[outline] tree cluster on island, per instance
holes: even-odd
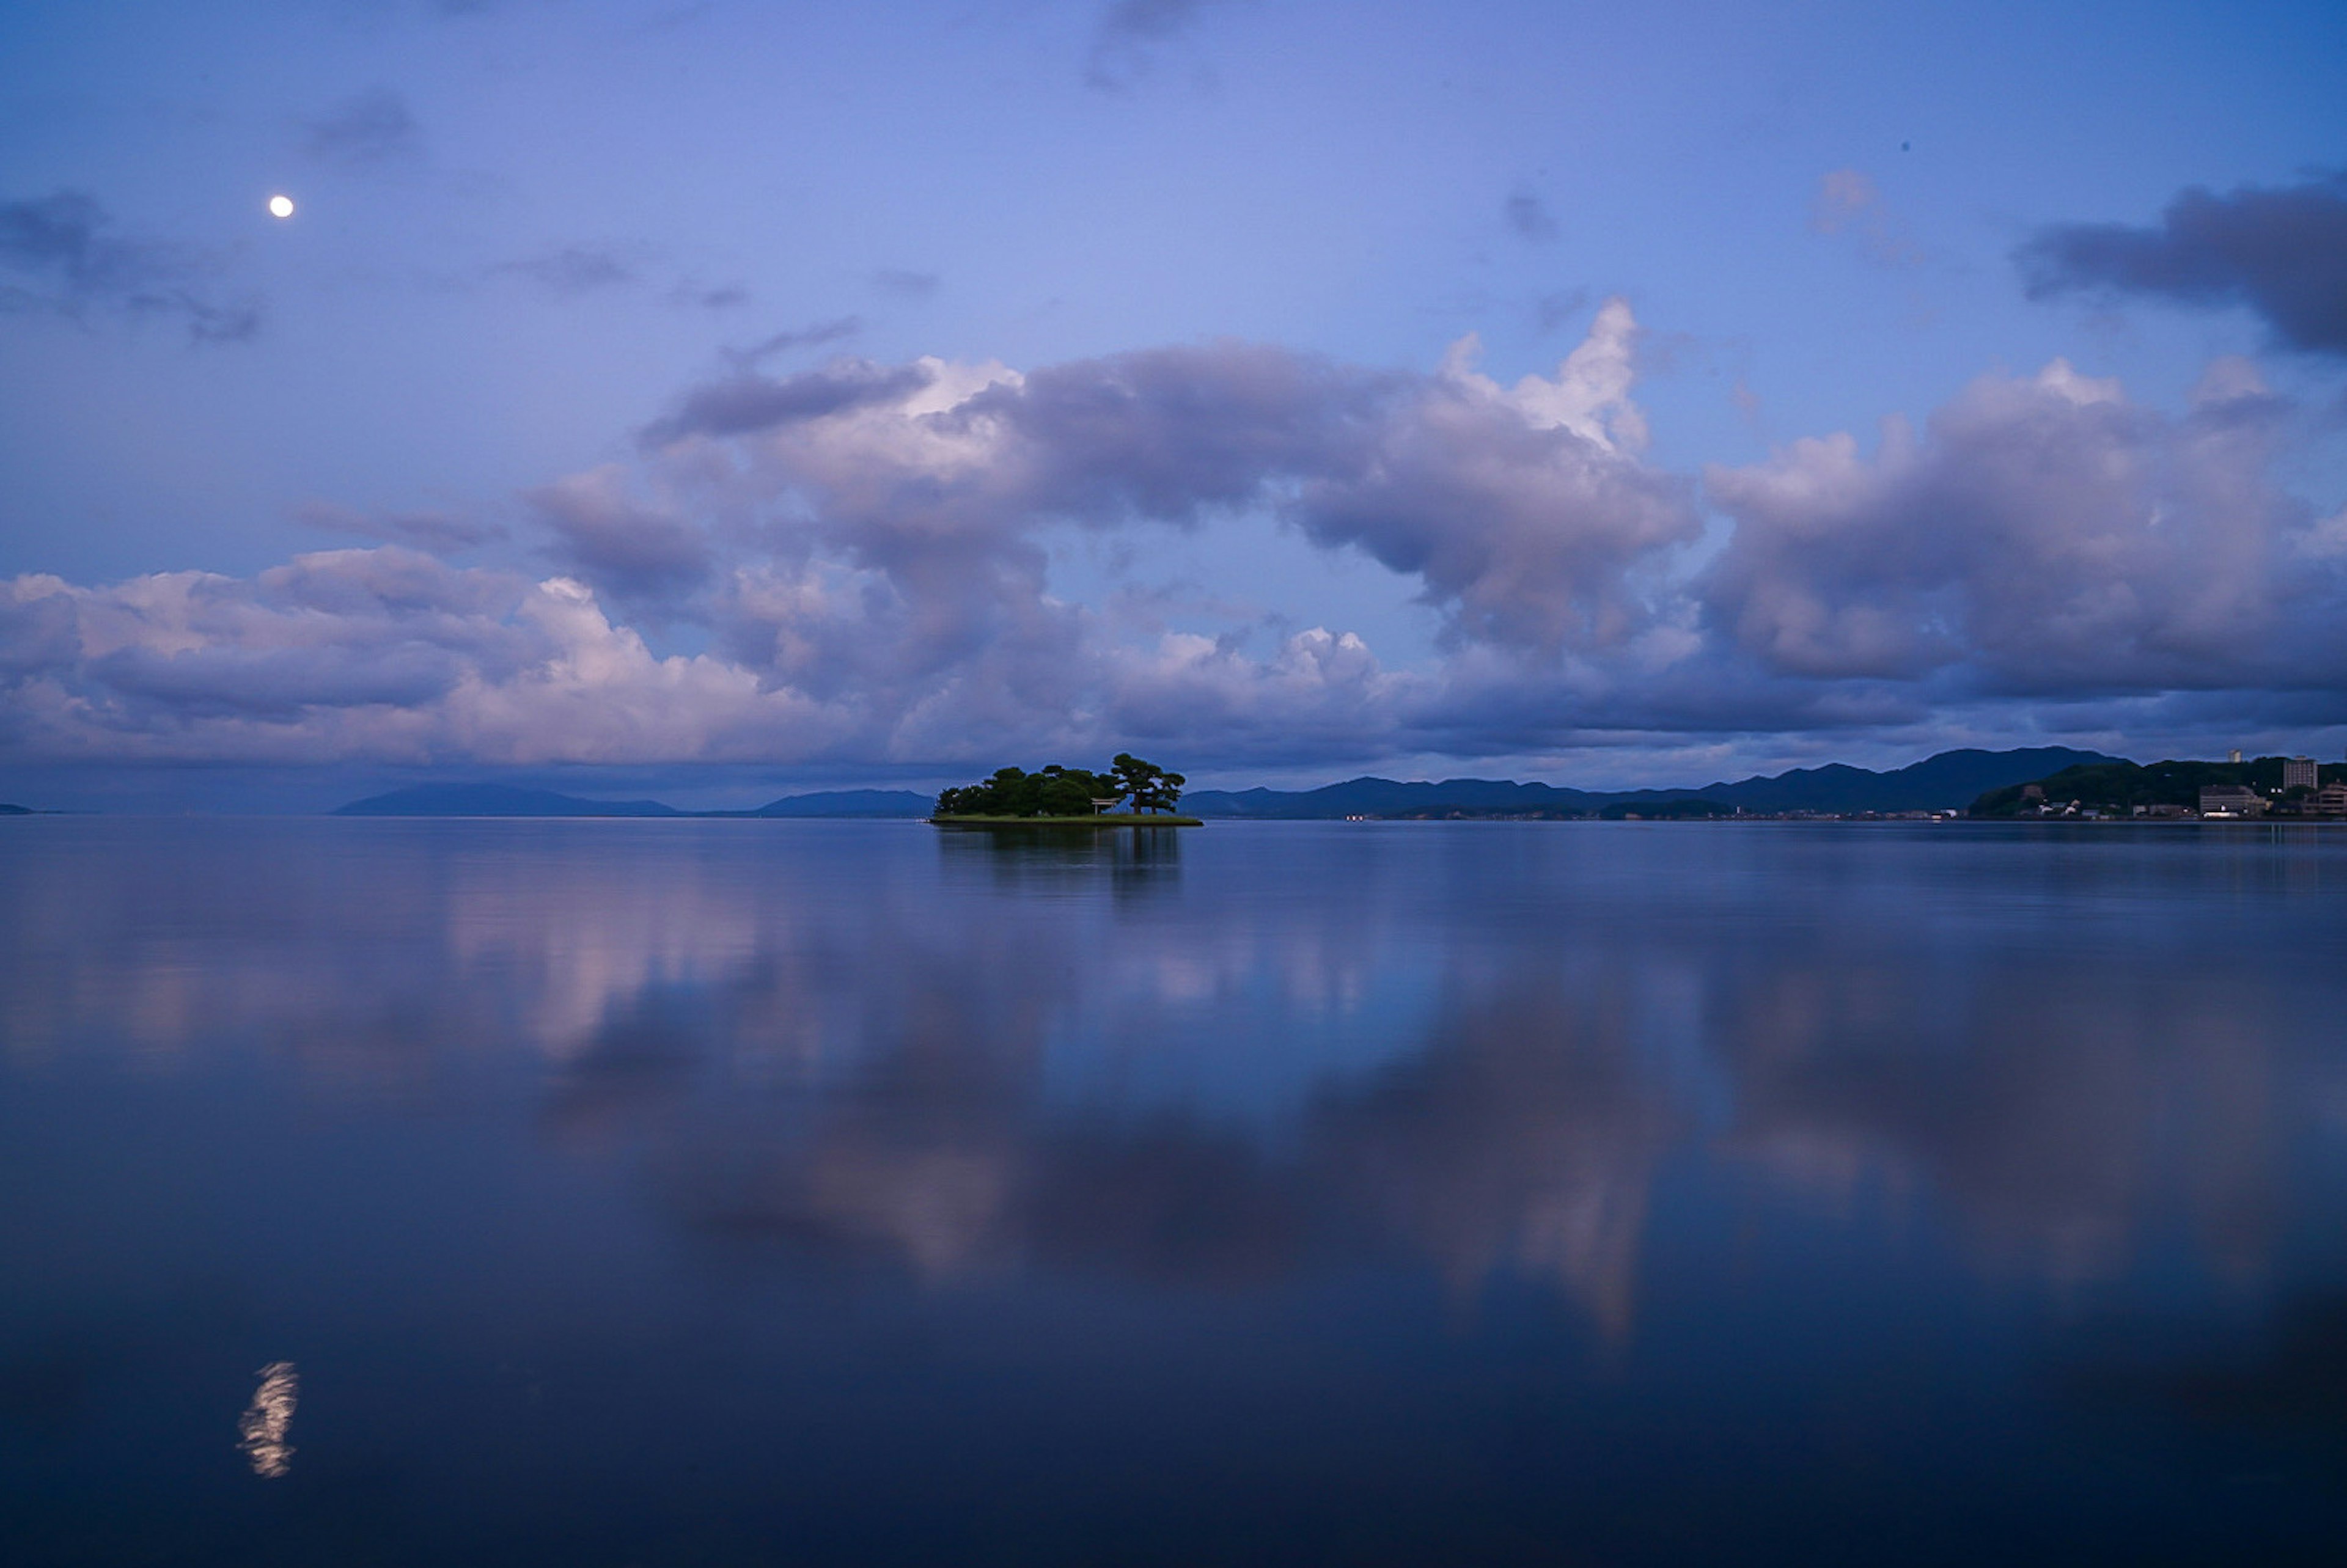
[[[1094,803],[1130,804],[1133,813],[1170,813],[1178,801],[1186,777],[1127,753],[1118,753],[1105,773],[1070,768],[1053,763],[1032,774],[1014,766],[1000,768],[980,784],[946,788],[938,798],[935,814],[938,817],[1071,817],[1098,815],[1103,808]]]

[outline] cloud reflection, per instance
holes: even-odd
[[[196,1071],[222,1050],[259,1049],[359,1102],[481,1093],[478,1066],[523,1053],[548,1141],[576,1157],[631,1162],[672,1223],[702,1241],[966,1285],[1038,1269],[1209,1291],[1254,1288],[1321,1269],[1404,1262],[1465,1299],[1502,1276],[1543,1282],[1609,1341],[1632,1336],[1665,1167],[1748,1189],[1799,1223],[1860,1224],[1879,1199],[1906,1225],[1932,1224],[1985,1271],[2069,1290],[2135,1269],[2154,1235],[2188,1234],[2201,1267],[2239,1288],[2263,1288],[2292,1212],[2286,1153],[2347,1097],[2347,1072],[2321,1049],[2332,999],[2302,962],[2303,927],[2235,930],[2225,963],[2205,963],[2209,902],[2249,889],[2275,911],[2319,882],[2321,867],[2179,856],[2127,863],[2127,876],[2204,877],[2208,886],[2097,887],[2077,865],[2015,872],[1983,841],[1954,860],[1886,838],[1863,854],[1769,830],[1643,838],[1568,829],[1376,832],[1226,828],[1071,841],[931,835],[896,825],[220,825],[197,838],[162,826],[57,825],[53,851],[26,837],[0,888],[1,1019],[15,1061],[120,1048],[155,1071]]]

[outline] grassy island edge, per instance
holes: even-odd
[[[1091,815],[1050,816],[1046,815],[1024,816],[980,815],[935,815],[924,819],[938,827],[1054,827],[1075,828],[1193,827],[1204,825],[1202,818],[1169,814],[1139,814],[1122,813]]]

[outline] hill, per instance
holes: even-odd
[[[866,789],[814,793],[778,799],[747,815],[762,817],[794,818],[918,818],[929,815],[934,797],[910,791]]]
[[[2024,796],[2025,788],[2037,784],[2045,802],[2125,815],[2139,805],[2195,808],[2201,787],[2216,785],[2245,785],[2270,796],[2281,794],[2284,758],[2270,755],[2236,764],[2171,759],[2143,765],[2116,760],[2066,767],[2036,779],[2021,781],[1983,793],[1973,803],[1969,813],[1975,817],[2016,817],[2034,810],[2040,802]],[[2320,781],[2328,784],[2347,776],[2347,767],[2323,764],[2319,770]]]
[[[487,784],[417,785],[359,800],[337,808],[332,815],[352,816],[526,817],[668,817],[684,815],[661,803],[648,800],[616,802],[589,800],[552,792]]]
[[[1182,805],[1202,816],[1282,819],[1432,815],[1597,815],[1610,807],[1655,807],[1664,815],[1686,815],[1697,799],[1755,813],[1799,812],[1844,813],[1963,809],[1984,792],[2024,783],[2065,767],[2119,761],[2099,753],[2050,746],[1998,752],[1967,749],[1942,753],[1906,767],[1880,773],[1840,764],[1682,789],[1593,792],[1534,783],[1471,779],[1405,783],[1368,776],[1303,792],[1196,790],[1184,794]]]

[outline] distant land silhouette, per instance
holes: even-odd
[[[1613,805],[1636,806],[1700,799],[1756,813],[1806,811],[1839,813],[1963,809],[1983,793],[2034,780],[2066,767],[2119,760],[2069,748],[2047,747],[1993,752],[1969,748],[1943,753],[1903,768],[1881,773],[1838,764],[1694,788],[1593,792],[1533,783],[1463,779],[1430,783],[1401,783],[1367,776],[1304,792],[1194,790],[1184,794],[1183,806],[1202,817],[1295,819],[1430,815],[1499,815],[1541,812],[1593,814]]]
[[[617,802],[589,800],[555,792],[487,784],[416,785],[353,802],[336,809],[333,815],[357,816],[386,815],[396,816],[668,817],[682,815],[673,807],[650,800]]]
[[[19,804],[0,804],[0,815],[35,815],[33,809]]]
[[[899,818],[926,816],[933,797],[912,791],[863,790],[820,792],[782,798],[753,810],[697,812],[681,810],[655,800],[599,801],[547,791],[489,784],[449,784],[414,786],[353,802],[336,809],[332,815],[357,816],[586,817],[667,817]]]
[[[935,796],[910,791],[866,789],[815,793],[781,798],[745,815],[765,817],[804,818],[841,817],[871,818],[926,817],[935,804]]]
[[[1597,813],[1611,805],[1635,808],[1700,800],[1754,813],[1799,812],[1842,813],[1963,809],[1985,793],[2034,781],[2070,767],[2122,761],[2101,753],[2055,746],[1995,752],[1968,749],[1942,753],[1903,768],[1880,773],[1839,764],[1691,788],[1594,792],[1534,783],[1471,779],[1405,783],[1367,776],[1302,792],[1194,790],[1182,795],[1182,808],[1202,817],[1293,820],[1370,816]],[[490,784],[418,785],[351,803],[333,815],[375,816],[902,818],[928,816],[934,798],[907,790],[835,790],[784,797],[753,810],[690,812],[649,800],[613,802]]]

